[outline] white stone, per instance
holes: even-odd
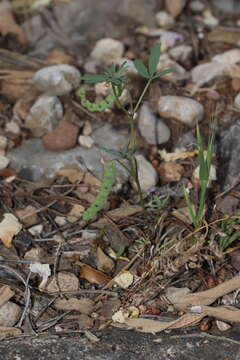
[[[0,155],[0,170],[1,170],[5,169],[8,165],[10,161],[6,156],[2,155]]]
[[[171,59],[169,57],[167,54],[163,54],[160,58],[159,62],[157,66],[157,71],[161,71],[163,70],[170,69],[174,70],[174,71],[160,77],[162,78],[169,81],[173,81],[185,80],[189,78],[189,74],[185,69],[184,67],[178,64],[178,63]]]
[[[167,12],[165,11],[161,11],[157,13],[155,17],[156,22],[159,27],[171,26],[172,25],[175,23],[174,17]]]
[[[20,134],[20,128],[18,124],[13,120],[11,121],[6,123],[5,129],[7,133],[8,132],[12,133],[16,135]]]
[[[166,143],[169,140],[170,136],[170,131],[167,125],[160,119],[156,117],[147,104],[143,104],[141,107],[139,114],[138,123],[138,127],[141,134],[149,144],[155,145],[160,144]]]
[[[194,0],[190,2],[189,5],[190,10],[195,13],[201,13],[205,8],[205,4],[198,0]]]
[[[163,96],[159,98],[158,106],[158,110],[160,115],[164,118],[172,118],[183,123],[184,124],[190,127],[194,127],[198,122],[202,120],[204,113],[204,109],[202,105],[197,101],[190,98],[179,96]]]
[[[20,306],[10,301],[8,301],[0,307],[0,327],[13,327],[18,319],[19,314],[21,310]]]
[[[218,63],[231,65],[240,62],[240,49],[236,48],[227,51],[221,54],[215,55],[212,59],[213,62],[217,62]]]
[[[0,135],[0,151],[4,151],[6,149],[7,145],[7,138],[4,136]]]
[[[79,145],[84,147],[87,148],[91,148],[93,146],[94,142],[94,139],[93,141],[92,137],[84,135],[80,135],[78,139],[78,141]]]
[[[201,86],[218,77],[223,75],[225,70],[229,65],[225,63],[211,62],[210,62],[198,65],[192,69],[191,74],[192,81],[198,85],[199,86]]]
[[[26,119],[25,126],[32,131],[33,136],[40,137],[53,130],[57,126],[58,122],[62,119],[63,115],[63,107],[57,96],[41,95],[36,101],[31,108],[28,115]]]
[[[234,100],[234,105],[237,110],[240,111],[240,93],[238,93]]]
[[[183,62],[183,63],[190,58],[192,51],[192,46],[186,45],[182,44],[184,45],[179,45],[169,50],[169,54],[170,56],[173,60]]]
[[[158,175],[156,171],[149,161],[146,160],[144,156],[139,154],[135,156],[137,162],[138,168],[138,173],[140,185],[142,190],[145,191],[149,190],[149,189],[157,184],[158,180]],[[133,187],[137,190],[136,184],[132,180],[132,183]]]
[[[111,65],[111,63],[115,63],[117,62],[122,58],[124,50],[124,46],[123,43],[117,40],[110,38],[104,38],[97,41],[94,48],[91,53],[91,58],[99,61],[106,65]]]
[[[37,89],[49,95],[62,95],[67,94],[73,90],[78,88],[80,84],[80,79],[81,75],[79,71],[76,67],[70,65],[64,64],[59,65],[55,65],[43,68],[36,72],[33,78],[33,83]]]

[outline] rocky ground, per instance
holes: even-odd
[[[134,1],[126,0],[121,2],[72,0],[67,1],[55,0],[43,4],[39,1],[16,0],[0,2],[0,191],[1,195],[0,252],[0,359],[25,358],[30,350],[32,358],[54,358],[63,351],[64,358],[130,358],[205,359],[209,357],[223,359],[238,359],[239,337],[238,333],[240,276],[239,225],[240,117],[240,40],[239,3],[201,0]],[[133,65],[136,58],[147,66],[151,48],[155,43],[161,43],[161,54],[156,71],[175,70],[153,81],[143,99],[136,116],[137,139],[136,160],[144,205],[143,209],[136,183],[125,168],[117,162],[117,175],[106,205],[89,220],[84,219],[84,212],[95,200],[100,188],[105,163],[116,158],[123,150],[129,136],[129,121],[127,114],[136,103],[146,83]],[[91,111],[79,95],[79,88],[85,91],[87,100],[99,107],[112,93],[107,83],[87,84],[80,77],[87,74],[100,74],[113,63],[119,66],[126,61],[127,65],[126,76],[129,80],[121,98],[125,111],[111,103],[102,111]],[[200,205],[201,176],[196,130],[198,124],[206,150],[210,136],[215,135],[208,186],[201,222],[194,224],[183,189],[187,192],[196,210]]]

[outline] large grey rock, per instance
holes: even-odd
[[[103,167],[101,159],[108,161],[114,157],[95,146],[89,149],[78,147],[69,150],[61,151],[51,151],[46,149],[42,144],[41,140],[37,139],[31,139],[26,141],[20,146],[14,149],[7,154],[11,162],[11,166],[32,180],[40,180],[42,176],[50,177],[54,175],[55,171],[67,164],[79,164],[83,169],[92,171],[94,175],[100,178],[102,177]],[[127,140],[126,135],[116,131],[109,125],[105,125],[100,127],[93,132],[92,137],[96,145],[108,147],[117,150],[121,150]],[[123,183],[128,177],[126,170],[118,164],[118,180]]]
[[[65,3],[57,1],[49,14],[46,8],[41,12],[39,8],[38,14],[28,19],[24,25],[30,44],[31,54],[46,56],[49,50],[57,47],[61,47],[78,55],[82,56],[87,43],[92,46],[95,41],[101,38],[110,36],[117,39],[129,34],[129,29],[136,25],[142,25],[153,26],[155,21],[155,13],[161,9],[164,0],[124,0],[120,1],[114,0],[103,0],[99,1],[93,0],[72,0]],[[51,20],[50,26],[46,19]]]

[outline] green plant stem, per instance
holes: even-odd
[[[132,116],[134,117],[134,115],[137,111],[139,107],[140,106],[144,96],[145,96],[146,93],[153,79],[152,77],[150,78],[149,78],[144,88],[142,93],[139,98],[136,105],[135,106],[132,112]]]

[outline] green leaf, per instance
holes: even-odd
[[[108,79],[108,77],[104,75],[98,74],[88,74],[90,75],[85,75],[80,78],[81,80],[92,83],[103,82],[107,81]]]
[[[118,151],[114,149],[110,149],[102,146],[96,146],[100,149],[104,151],[105,151],[105,152],[118,157],[123,157],[125,156],[123,152]]]
[[[133,61],[134,65],[136,69],[140,75],[146,78],[150,78],[148,71],[144,64],[143,64],[141,60],[136,59],[136,60]]]
[[[160,55],[160,51],[161,45],[158,43],[157,42],[151,49],[150,55],[148,63],[148,67],[149,73],[152,77],[154,75],[157,69],[157,66],[159,62]]]
[[[165,69],[167,70],[163,70],[156,73],[156,75],[154,75],[153,79],[155,79],[161,76],[165,75],[169,73],[176,72],[176,70],[174,69]]]
[[[115,72],[115,75],[116,77],[121,76],[126,72],[128,67],[127,67],[126,63],[127,65],[127,61],[124,61],[120,66],[118,70],[118,71]]]

